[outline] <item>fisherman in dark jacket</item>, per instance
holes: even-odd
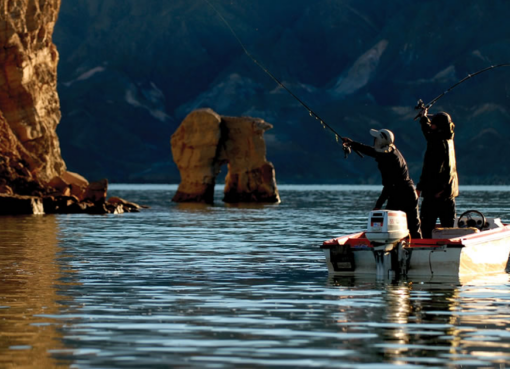
[[[449,114],[442,112],[436,114],[429,119],[426,109],[421,114],[420,122],[422,131],[425,137],[427,144],[421,176],[417,188],[418,194],[423,196],[420,215],[424,238],[432,238],[432,231],[435,227],[438,217],[442,227],[453,227],[456,216],[455,199],[458,195],[458,177],[456,167],[456,160],[454,144],[454,125]]]
[[[370,133],[374,138],[374,146],[368,146],[345,137],[343,139],[345,145],[361,153],[375,158],[382,178],[383,189],[375,205],[374,210],[381,209],[387,200],[386,209],[404,211],[407,216],[407,220],[408,228],[412,238],[422,238],[420,227],[420,220],[418,216],[418,197],[412,180],[409,175],[407,164],[403,156],[394,144],[394,136],[392,132],[386,129],[377,130],[371,129]]]

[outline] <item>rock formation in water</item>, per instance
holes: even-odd
[[[134,204],[127,206],[118,202],[111,204],[106,201],[107,180],[91,183],[79,175],[67,171],[65,163],[61,155],[56,129],[61,117],[59,98],[57,91],[57,76],[58,52],[52,40],[53,31],[58,14],[61,0],[0,0],[2,12],[0,32],[0,133],[0,214],[56,212],[118,212],[133,209]]]
[[[221,116],[210,109],[200,109],[192,112],[186,117],[171,138],[172,155],[181,175],[181,182],[172,201],[177,202],[192,202],[213,203],[215,182],[223,164],[228,164],[228,174],[226,175],[223,201],[230,203],[249,202],[261,202],[278,203],[280,199],[276,184],[274,166],[266,160],[266,149],[263,133],[273,126],[261,119],[248,117],[233,117]]]

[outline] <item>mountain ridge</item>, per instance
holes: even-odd
[[[60,55],[58,88],[61,101],[62,119],[58,129],[63,156],[70,169],[92,178],[108,177],[112,182],[145,182],[178,183],[180,179],[171,156],[170,137],[191,109],[208,107],[225,116],[251,116],[264,119],[275,127],[266,133],[268,159],[274,163],[278,183],[380,183],[380,178],[373,161],[351,155],[346,161],[333,135],[326,131],[288,94],[248,58],[229,30],[204,1],[165,1],[144,4],[133,0],[125,0],[121,6],[114,0],[78,0],[62,4],[54,36]],[[385,4],[368,1],[282,1],[278,2],[218,1],[214,3],[253,56],[340,134],[370,144],[369,128],[387,128],[394,131],[397,145],[408,161],[413,179],[418,181],[425,143],[414,117],[416,101],[421,98],[427,102],[464,77],[480,69],[510,60],[510,51],[504,29],[504,16],[510,12],[510,4],[503,1],[482,3],[397,1]],[[510,183],[510,172],[501,160],[510,132],[508,103],[510,68],[502,68],[473,78],[439,101],[431,111],[448,110],[456,124],[456,143],[460,183]]]

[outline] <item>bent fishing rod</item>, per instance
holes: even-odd
[[[510,64],[506,63],[507,64],[503,64],[493,65],[489,67],[485,68],[467,76],[453,85],[435,98],[425,105],[423,101],[420,99],[414,109],[420,110],[420,113],[413,119],[416,120],[421,115],[423,111],[431,108],[437,101],[448,93],[456,87],[462,83],[475,76],[489,70],[500,67],[505,67],[510,66]]]
[[[237,41],[240,45],[246,55],[269,76],[280,86],[287,92],[296,100],[308,111],[310,116],[313,117],[320,122],[324,129],[328,128],[332,132],[334,133],[338,144],[340,140],[344,141],[344,137],[339,134],[329,125],[323,120],[307,105],[289,89],[277,78],[254,57],[247,49],[244,44],[233,29],[228,22],[214,5],[208,0],[204,0],[215,12],[222,21],[228,28]],[[346,158],[351,151],[351,147],[341,144]],[[360,157],[364,157],[358,150],[354,150]]]

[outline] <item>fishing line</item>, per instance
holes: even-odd
[[[228,22],[214,5],[208,0],[204,0],[216,13],[223,22],[228,28],[232,34],[236,39],[242,48],[245,54],[268,75],[280,86],[286,91],[304,107],[308,111],[310,116],[313,117],[320,122],[324,129],[328,128],[330,130],[335,134],[336,141],[339,142],[344,139],[341,135],[337,133],[334,129],[323,120],[307,105],[289,89],[277,78],[254,57],[247,49],[244,44],[233,29]],[[348,150],[351,148],[344,146],[343,147],[347,157]],[[361,157],[363,157],[363,155],[357,151],[353,150]]]
[[[467,76],[453,85],[435,98],[425,105],[421,99],[418,102],[415,109],[425,110],[431,108],[437,101],[456,87],[467,80],[475,76],[484,72],[495,68],[502,67],[510,66],[510,64],[498,64],[485,68]],[[419,113],[415,118],[415,121],[420,115]]]

